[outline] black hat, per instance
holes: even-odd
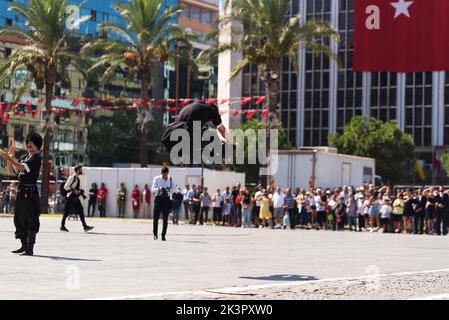
[[[78,165],[74,167],[74,170],[77,171],[77,170],[82,168],[84,166],[80,165]]]
[[[163,174],[169,173],[169,168],[167,167],[163,167],[161,171],[162,175]]]

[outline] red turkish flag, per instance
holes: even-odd
[[[427,72],[434,71],[449,71],[449,37],[446,32],[449,28],[449,0],[358,0],[353,2],[355,7],[354,28],[354,44],[353,71]]]

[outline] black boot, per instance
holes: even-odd
[[[30,231],[28,236],[27,243],[26,251],[20,255],[24,256],[33,256],[34,254],[34,252],[33,252],[36,236],[36,232]]]
[[[25,239],[21,239],[21,244],[22,244],[21,248],[17,249],[19,250],[12,251],[10,252],[18,254],[21,253],[25,252],[27,247],[27,240]]]

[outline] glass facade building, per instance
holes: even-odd
[[[97,28],[98,24],[107,21],[125,25],[125,22],[111,6],[115,3],[125,3],[129,0],[87,0],[80,11],[80,16],[90,15],[91,19],[82,24],[78,32],[85,35],[97,35]],[[21,27],[25,27],[25,22],[22,17],[18,16],[13,12],[8,10],[8,4],[12,2],[26,4],[29,0],[0,0],[0,26],[11,25],[17,25]],[[170,6],[179,5],[179,0],[165,0],[165,5],[169,7]],[[69,4],[78,5],[84,1],[82,0],[69,0]]]
[[[384,121],[396,120],[402,129],[414,137],[418,159],[425,160],[429,166],[432,162],[432,153],[435,148],[440,149],[449,147],[449,72],[405,73],[371,72],[352,72],[353,39],[354,25],[354,0],[292,0],[289,14],[303,13],[303,19],[313,19],[327,21],[339,32],[342,41],[338,44],[330,43],[334,51],[338,53],[341,64],[340,69],[337,63],[322,55],[316,55],[302,48],[298,55],[300,70],[298,75],[293,71],[289,62],[284,60],[281,84],[281,102],[280,117],[290,143],[294,146],[324,146],[328,144],[328,134],[340,132],[353,116],[360,115],[370,116]],[[255,66],[250,66],[243,73],[242,96],[250,96],[265,95],[264,88]]]

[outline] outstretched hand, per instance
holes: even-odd
[[[12,160],[14,158],[15,154],[16,151],[14,146],[10,146],[9,151],[8,149],[8,154]]]

